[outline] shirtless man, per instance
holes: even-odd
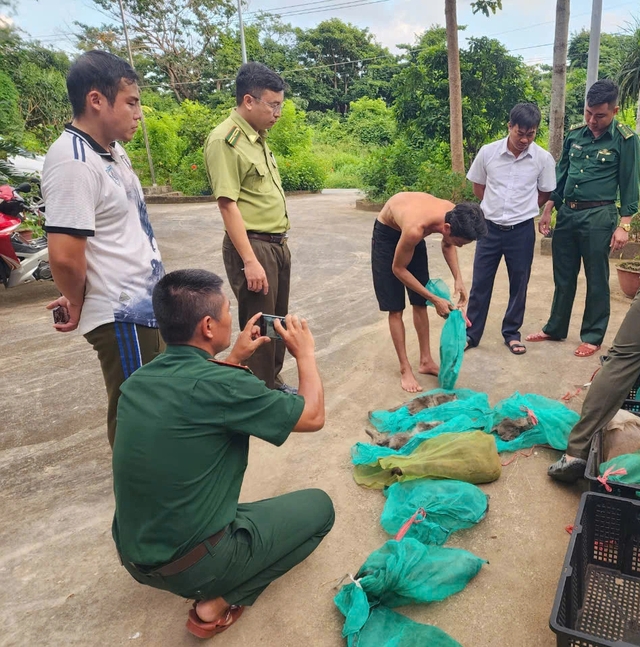
[[[408,292],[410,303],[413,307],[413,322],[418,336],[420,353],[419,373],[438,375],[438,366],[430,355],[429,324],[426,301],[433,303],[439,316],[446,318],[455,307],[452,303],[433,294],[425,288],[429,277],[425,238],[431,234],[442,234],[442,252],[454,278],[454,295],[459,294],[458,307],[466,306],[468,294],[461,277],[456,249],[485,235],[487,228],[481,208],[477,203],[462,203],[458,205],[422,192],[403,192],[392,196],[383,207],[374,225],[372,244],[372,265],[374,288],[380,309],[389,313],[389,324],[392,340],[400,363],[401,387],[412,394],[422,390],[413,372],[407,356],[403,318],[405,303],[404,289]]]

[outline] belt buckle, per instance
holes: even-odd
[[[578,204],[579,203],[575,201],[571,201],[567,203],[570,209],[574,210],[577,209]]]

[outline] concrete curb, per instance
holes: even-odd
[[[204,203],[217,202],[213,195],[188,196],[174,196],[159,194],[155,195],[146,195],[145,200],[147,204],[175,204],[198,203]],[[320,193],[319,191],[294,191],[290,192],[285,192],[286,197],[292,197],[310,195],[314,195]]]
[[[373,203],[366,199],[359,199],[361,200],[356,200],[355,207],[358,210],[377,213],[381,211],[384,205],[381,203]]]

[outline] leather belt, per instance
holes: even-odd
[[[493,227],[501,231],[510,231],[520,227],[527,224],[531,222],[532,219],[528,219],[520,222],[514,225],[507,226],[498,224],[492,221],[487,219],[486,222]]]
[[[175,575],[184,571],[196,563],[208,553],[208,546],[213,547],[222,539],[228,527],[226,527],[221,530],[199,544],[184,556],[165,565],[147,572],[145,567],[141,565],[130,563],[136,570],[145,575],[159,575],[165,577]]]
[[[284,245],[288,237],[288,233],[274,234],[264,233],[251,231],[247,231],[247,236],[251,239],[255,239],[278,244]]]
[[[575,201],[568,201],[565,203],[570,209],[575,210],[581,210],[614,204],[614,200],[608,200],[604,201],[579,202]]]

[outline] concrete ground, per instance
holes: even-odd
[[[109,448],[106,437],[106,398],[97,359],[81,336],[56,334],[44,305],[58,294],[52,284],[37,283],[0,293],[0,403],[0,502],[0,646],[117,646],[179,647],[199,644],[183,627],[190,604],[170,594],[138,585],[120,565],[109,533],[113,511]],[[272,585],[234,627],[215,641],[228,646],[335,647],[341,645],[342,618],[333,605],[334,583],[347,573],[355,573],[366,557],[388,538],[378,524],[385,497],[379,492],[362,489],[353,483],[349,449],[355,441],[364,440],[367,410],[393,407],[408,399],[401,389],[385,316],[378,312],[372,289],[369,264],[370,233],[375,214],[355,211],[353,192],[329,192],[324,195],[291,197],[293,275],[291,311],[308,317],[316,336],[319,364],[326,388],[327,423],[321,433],[293,436],[279,449],[254,440],[242,496],[249,501],[308,487],[322,487],[332,496],[337,512],[336,527],[308,560]],[[491,497],[489,516],[473,529],[455,534],[448,545],[465,548],[490,561],[464,591],[441,603],[400,609],[416,621],[438,625],[466,647],[551,647],[556,641],[547,625],[569,537],[564,527],[573,522],[581,489],[556,486],[546,475],[546,467],[558,452],[537,449],[531,458],[518,457],[494,484],[482,487]],[[570,336],[565,343],[530,344],[525,357],[512,356],[503,345],[499,330],[507,296],[506,272],[501,268],[482,345],[466,354],[458,386],[487,391],[493,404],[517,390],[557,398],[587,381],[598,364],[597,358],[575,359],[585,282],[580,284]],[[221,258],[222,222],[213,204],[151,206],[150,213],[167,268],[203,267],[225,275]],[[523,333],[538,330],[548,315],[552,293],[551,259],[536,255]],[[612,315],[606,342],[610,342],[629,305],[613,284]],[[451,281],[434,236],[428,240],[432,276]],[[473,244],[459,250],[465,281],[470,288]],[[432,315],[432,349],[437,349],[441,321]],[[409,327],[409,351],[417,366],[417,342]],[[289,358],[284,377],[295,384],[296,368]],[[418,377],[425,390],[438,386],[435,377]],[[580,396],[570,404],[580,410]]]

